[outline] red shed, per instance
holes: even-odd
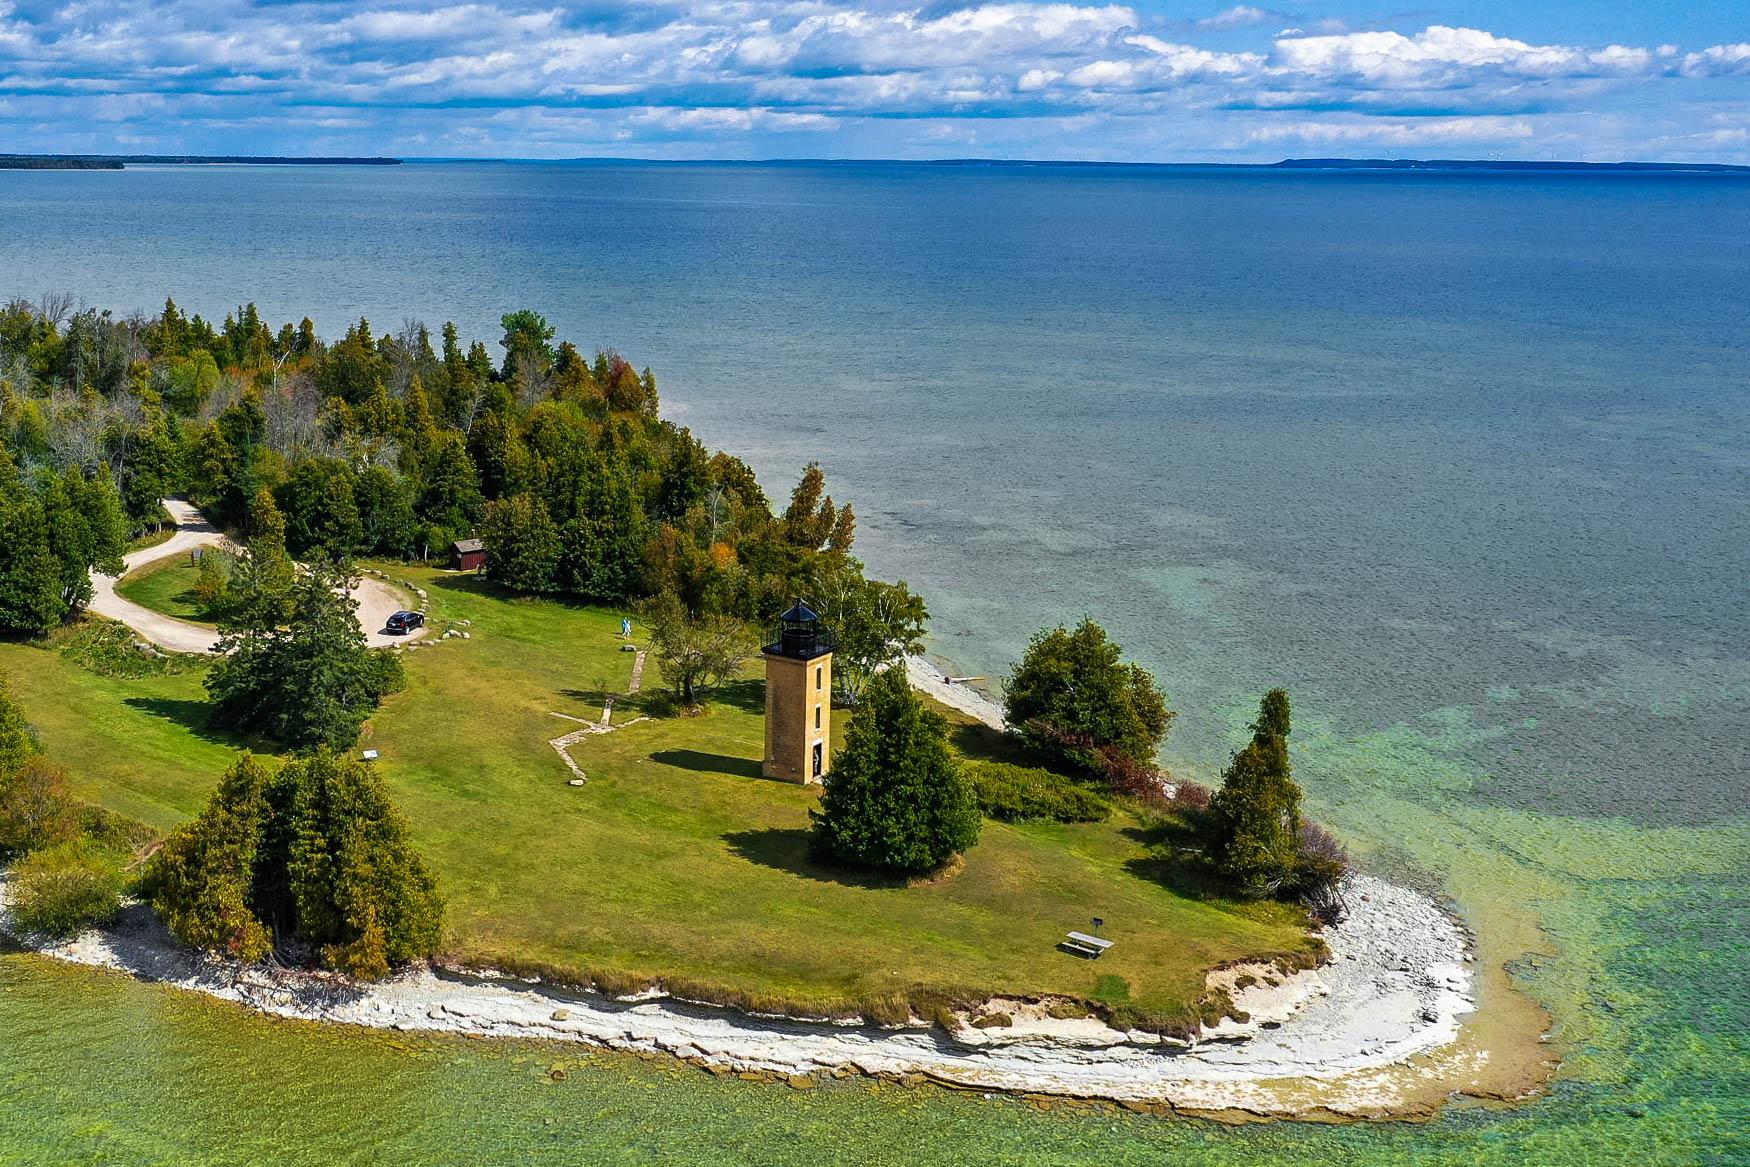
[[[476,537],[454,541],[450,547],[452,569],[464,571],[477,571],[483,568],[485,559],[484,541]]]

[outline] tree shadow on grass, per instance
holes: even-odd
[[[566,713],[592,721],[596,720],[609,701],[613,703],[615,724],[621,724],[631,716],[640,715],[656,717],[669,715],[672,711],[666,694],[646,691],[629,695],[622,690],[597,686],[583,688],[561,688],[557,695],[575,703],[575,708],[560,708],[557,712]]]
[[[1120,834],[1148,848],[1148,854],[1127,860],[1123,866],[1133,876],[1159,885],[1180,896],[1200,901],[1232,900],[1231,894],[1208,864],[1203,854],[1204,841],[1193,824],[1176,819],[1161,819],[1142,826],[1123,827]]]
[[[597,714],[611,696],[617,705],[624,706],[629,699],[622,693],[611,689],[592,688],[566,688],[559,690],[559,695],[586,707],[592,708]]]
[[[123,703],[150,716],[161,718],[183,726],[200,739],[237,748],[265,748],[271,751],[277,748],[270,744],[245,737],[213,725],[211,720],[212,708],[210,703],[193,699],[137,696],[125,698]]]
[[[752,759],[685,749],[667,749],[649,755],[653,761],[685,770],[710,772],[757,779],[763,778],[760,761]]]
[[[722,836],[733,854],[754,863],[818,882],[869,889],[902,888],[908,881],[903,877],[821,862],[812,857],[810,842],[810,831],[804,828],[769,828],[728,833]]]
[[[966,759],[976,761],[993,761],[1064,772],[1064,768],[1049,757],[1027,745],[1019,736],[999,731],[979,722],[957,722],[951,724],[949,738],[951,746]]]
[[[763,680],[747,678],[727,682],[711,690],[707,695],[707,702],[721,704],[746,712],[763,714],[765,709],[765,688]]]
[[[647,664],[645,676],[645,687],[636,695],[622,695],[617,698],[616,709],[632,709],[654,718],[710,716],[716,709],[732,709],[749,713],[764,714],[764,683],[756,679],[744,679],[727,682],[701,693],[698,705],[690,709],[684,708],[673,690],[658,683],[652,684],[651,670]]]
[[[433,576],[430,582],[431,586],[478,595],[495,596],[508,596],[512,594],[499,588],[484,576],[471,572],[452,572]]]

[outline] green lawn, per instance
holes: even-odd
[[[408,654],[408,688],[387,700],[360,745],[381,751],[381,766],[449,896],[450,947],[462,959],[546,964],[591,972],[678,977],[739,993],[838,1003],[929,986],[1124,999],[1149,1010],[1174,1011],[1201,995],[1204,970],[1224,961],[1303,948],[1299,910],[1189,898],[1151,880],[1148,853],[1127,814],[1105,824],[1012,826],[990,822],[959,873],[932,885],[907,887],[812,863],[805,837],[817,791],[760,778],[763,687],[753,676],[716,694],[705,717],[648,719],[571,747],[591,781],[578,789],[547,741],[578,726],[552,714],[599,717],[601,689],[623,690],[634,654],[619,651],[618,611],[498,597],[474,576],[391,568],[429,590],[432,621],[471,620],[471,639],[448,641]],[[45,649],[0,643],[0,657],[51,752],[71,766],[80,792],[164,830],[192,812],[229,761],[231,743],[200,731],[200,676],[104,681]],[[1100,915],[1117,946],[1096,964],[1056,951],[1057,940]],[[988,732],[961,725],[955,741],[964,750],[988,751]],[[615,714],[622,723],[641,712],[634,701]],[[661,685],[653,666],[645,668],[646,690]]]
[[[0,663],[49,755],[68,768],[75,793],[165,832],[195,813],[243,744],[239,740],[204,729],[207,710],[203,668],[196,666],[179,675],[107,680],[64,658],[58,648],[64,633],[45,646],[0,641]]]
[[[177,556],[150,564],[118,581],[116,590],[120,595],[146,608],[193,623],[208,624],[195,597],[194,588],[198,578],[198,568],[185,557]]]

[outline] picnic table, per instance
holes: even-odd
[[[1071,930],[1063,944],[1064,948],[1089,959],[1097,959],[1108,949],[1113,946],[1113,941]]]

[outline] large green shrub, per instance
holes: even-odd
[[[248,963],[264,959],[272,949],[271,932],[258,916],[262,898],[255,885],[272,880],[271,868],[261,854],[271,812],[267,792],[272,779],[260,761],[245,754],[225,775],[199,815],[165,841],[149,863],[143,887],[163,923],[184,942],[204,950],[221,952]]]
[[[25,716],[22,706],[12,692],[9,677],[0,672],[0,774],[13,769],[38,752],[38,743],[33,729]]]
[[[1127,778],[1131,770],[1141,767],[1152,772],[1155,754],[1164,739],[1174,715],[1146,669],[1121,661],[1121,649],[1093,620],[1085,620],[1073,630],[1060,627],[1038,633],[1005,683],[1008,719],[1034,747],[1070,765],[1116,779]]]
[[[917,872],[935,870],[976,843],[981,824],[973,792],[947,748],[945,719],[926,708],[908,686],[902,669],[888,669],[869,684],[849,724],[844,747],[833,758],[820,811],[815,813],[814,840],[819,852],[839,860],[890,871]]]
[[[443,906],[434,881],[410,843],[406,826],[376,771],[365,763],[323,752],[291,762],[271,777],[257,760],[246,756],[227,774],[199,816],[168,839],[150,863],[143,887],[166,926],[186,943],[253,962],[270,953],[275,931],[292,935],[319,947],[328,966],[373,979],[386,974],[390,966],[431,954],[438,944]]]
[[[77,808],[66,788],[65,769],[38,754],[27,758],[11,769],[0,769],[0,856],[24,854],[72,839],[79,831]]]
[[[1009,822],[1037,821],[1088,822],[1104,821],[1110,814],[1110,804],[1105,798],[1065,777],[1046,769],[984,760],[967,765],[967,775],[973,785],[981,812],[988,818]]]
[[[115,855],[84,839],[75,839],[31,853],[13,867],[10,880],[11,916],[16,926],[25,931],[60,937],[75,935],[86,928],[113,922],[119,912],[122,883],[120,865]]]

